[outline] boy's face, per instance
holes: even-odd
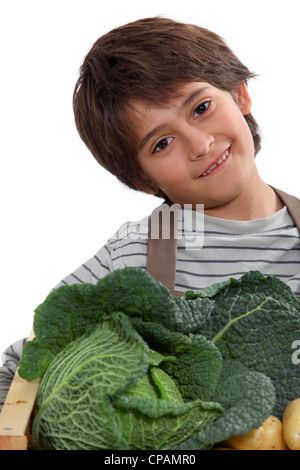
[[[252,136],[244,116],[250,112],[251,102],[245,85],[241,85],[234,93],[236,99],[229,93],[202,82],[190,82],[182,87],[180,96],[169,101],[167,105],[147,104],[139,101],[132,103],[134,108],[131,115],[132,122],[139,141],[138,159],[140,166],[155,191],[161,189],[173,203],[184,204],[204,204],[206,210],[228,203],[252,183],[254,191],[257,177],[254,168],[254,146]]]

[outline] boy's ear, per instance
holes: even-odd
[[[240,108],[243,115],[246,115],[250,113],[252,106],[252,101],[249,94],[248,89],[244,81],[242,84],[236,88],[233,92],[233,95],[235,100]]]

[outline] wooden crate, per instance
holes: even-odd
[[[17,369],[9,390],[0,415],[0,450],[24,450],[37,448],[32,441],[31,430],[31,423],[36,397],[41,379],[36,379],[30,382],[20,377]],[[33,338],[34,334],[32,330],[29,336],[29,340]]]

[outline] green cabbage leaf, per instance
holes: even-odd
[[[175,297],[162,285],[141,268],[126,268],[112,272],[95,284],[76,284],[55,289],[35,311],[34,321],[35,339],[26,343],[18,373],[26,379],[42,378],[37,400],[37,412],[33,427],[35,440],[43,449],[206,449],[232,435],[245,433],[258,426],[271,414],[281,417],[287,402],[300,396],[300,369],[292,361],[292,343],[300,338],[300,302],[287,285],[273,276],[264,276],[257,271],[251,271],[240,278],[214,284],[200,291],[188,291],[181,297]]]
[[[291,400],[300,396],[300,367],[292,362],[292,343],[300,339],[300,299],[295,296],[287,285],[274,276],[263,276],[260,272],[254,271],[245,274],[241,279],[231,279],[222,284],[215,286],[215,292],[210,288],[197,292],[187,291],[185,295],[188,300],[210,297],[214,304],[212,312],[205,324],[196,331],[216,345],[223,358],[233,358],[239,360],[248,368],[263,373],[272,379],[276,392],[276,403],[272,413],[281,419],[284,409]]]
[[[223,412],[221,404],[198,400],[184,402],[174,381],[157,365],[153,365],[148,345],[135,331],[124,314],[114,314],[108,319],[104,319],[90,335],[85,335],[72,342],[58,354],[47,369],[42,380],[37,400],[38,411],[33,423],[33,437],[42,449],[70,450],[83,449],[93,450],[102,449],[164,449],[169,448],[210,424]],[[161,361],[170,360],[161,355]]]

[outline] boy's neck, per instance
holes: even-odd
[[[206,210],[204,206],[204,214],[225,219],[245,221],[259,219],[272,215],[283,207],[283,205],[279,198],[273,189],[257,176],[257,181],[255,185],[250,184],[233,199],[224,205],[212,208]]]

